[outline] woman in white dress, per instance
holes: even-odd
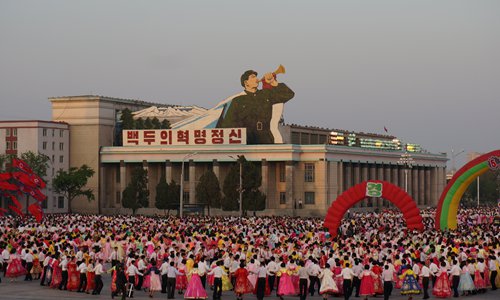
[[[323,297],[323,299],[327,299],[329,295],[338,294],[339,290],[333,278],[333,273],[330,269],[330,265],[327,263],[324,268],[321,272],[318,277],[321,281],[321,286],[319,292]]]

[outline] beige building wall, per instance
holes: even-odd
[[[70,167],[81,167],[84,163],[95,171],[95,175],[88,181],[87,188],[92,189],[96,200],[89,202],[83,197],[76,198],[72,204],[72,208],[75,212],[92,213],[99,213],[102,194],[99,188],[101,172],[99,156],[100,147],[113,145],[115,125],[118,111],[127,108],[134,111],[152,106],[155,104],[142,101],[122,99],[98,96],[72,96],[70,97],[57,97],[49,98],[52,104],[52,121],[63,121],[70,124]]]

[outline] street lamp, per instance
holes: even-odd
[[[243,191],[242,174],[242,161],[240,158],[240,156],[238,156],[238,159],[230,155],[229,156],[229,157],[239,162],[239,211],[240,217],[243,217],[242,201],[243,199]]]
[[[459,152],[458,153],[454,153],[454,149],[451,150],[452,162],[452,168],[451,173],[452,171],[452,177],[454,176],[456,171],[455,164],[455,158],[459,156],[461,154],[465,152],[465,150],[463,149]]]
[[[183,157],[181,165],[180,187],[180,204],[179,215],[181,219],[183,216],[183,207],[184,201],[183,197],[184,193],[183,191],[184,173],[184,164],[185,160],[197,154],[197,152],[193,152],[195,153],[190,153]]]
[[[409,193],[408,192],[408,170],[411,169],[414,163],[414,161],[411,155],[407,152],[403,153],[397,163],[404,166],[405,176],[405,192]]]

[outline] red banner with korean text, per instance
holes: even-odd
[[[123,130],[123,146],[157,146],[180,145],[237,145],[246,144],[246,128],[214,128],[210,129],[197,129],[175,130]]]

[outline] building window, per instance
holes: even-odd
[[[121,193],[122,192],[118,191],[116,193],[116,204],[120,204],[121,200]]]
[[[64,162],[64,156],[61,155],[59,159],[59,162],[62,163]]]
[[[314,174],[315,172],[315,167],[314,163],[305,163],[304,181],[307,182],[314,182],[315,180]]]
[[[55,135],[55,129],[53,129],[52,132],[52,137],[56,136]]]
[[[42,201],[41,206],[43,209],[47,209],[48,207],[48,198],[44,201]]]
[[[190,195],[189,191],[184,191],[183,194],[183,203],[189,203],[189,199]]]
[[[7,137],[11,136],[11,129],[10,128],[6,128],[6,135]]]
[[[51,160],[53,164],[55,161],[55,155],[52,155],[52,159]]]
[[[55,142],[52,142],[52,150],[55,150]]]
[[[64,150],[64,145],[65,144],[61,143],[59,145],[59,150],[62,151]]]
[[[56,208],[57,206],[57,199],[54,195],[53,200],[53,208]]]
[[[315,192],[305,192],[304,197],[305,200],[305,204],[315,204]]]
[[[63,137],[63,131],[61,128],[59,131],[60,135],[59,133],[60,137]]]
[[[286,163],[284,162],[279,164],[279,181],[281,182],[285,182],[286,180]]]
[[[16,137],[17,135],[17,128],[13,128],[12,131],[12,136]]]
[[[11,145],[10,141],[6,141],[6,150],[11,150]]]
[[[62,209],[63,207],[64,209],[64,198],[63,196],[59,196],[58,199],[58,208]]]
[[[43,136],[47,136],[47,130],[45,127],[43,130]]]
[[[183,180],[185,181],[189,181],[189,167],[186,167],[185,165],[184,170],[184,174],[183,178],[184,176]]]
[[[286,192],[280,192],[280,204],[286,204]]]
[[[17,141],[13,141],[12,146],[13,144],[13,148],[11,149],[16,150],[17,150]]]
[[[44,150],[48,149],[47,148],[47,143],[45,140],[42,144],[43,151]]]

